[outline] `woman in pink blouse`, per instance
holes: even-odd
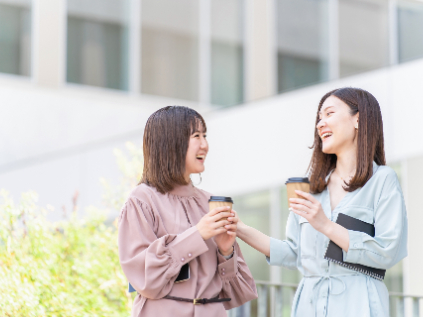
[[[236,224],[223,219],[234,215],[228,207],[220,207],[209,212],[208,201],[210,194],[193,186],[190,180],[190,174],[203,172],[205,159],[208,152],[208,144],[206,140],[206,125],[203,118],[195,110],[178,106],[170,106],[161,109],[152,114],[145,127],[143,144],[144,158],[144,168],[141,182],[131,193],[121,212],[119,224],[119,255],[122,268],[130,283],[137,292],[132,311],[132,317],[165,316],[173,316],[226,317],[225,309],[236,307],[250,300],[257,298],[255,283],[236,242]],[[183,265],[189,263],[189,279],[175,283]]]

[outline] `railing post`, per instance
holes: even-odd
[[[258,288],[258,294],[257,307],[258,317],[267,317],[267,311],[268,291],[268,286],[266,285],[260,285]]]
[[[396,297],[396,317],[404,317],[404,298],[402,297]]]
[[[420,309],[419,300],[421,299],[417,298],[413,298],[413,317],[420,317]]]
[[[283,317],[283,301],[282,286],[275,286],[274,291],[274,317]]]

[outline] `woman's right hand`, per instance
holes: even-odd
[[[221,220],[221,218],[225,218],[234,216],[234,214],[230,212],[230,207],[225,206],[223,207],[219,207],[212,210],[201,218],[200,222],[196,226],[203,239],[207,240],[219,234],[226,232],[228,230],[224,226],[231,223],[226,220]]]

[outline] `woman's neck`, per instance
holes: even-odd
[[[337,155],[336,170],[337,174],[341,176],[341,177],[345,179],[351,177],[353,177],[356,171],[357,161],[356,154],[356,150],[355,148],[351,148],[351,150],[342,153]]]

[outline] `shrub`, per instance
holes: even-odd
[[[84,219],[79,218],[75,209],[67,220],[51,223],[46,218],[47,211],[36,205],[37,195],[33,193],[25,193],[18,204],[14,203],[5,190],[0,192],[0,315],[9,317],[32,317],[47,316],[51,317],[110,316],[129,316],[133,299],[127,291],[127,281],[121,269],[118,257],[116,220],[111,227],[105,224],[107,212],[94,207],[89,208]],[[120,208],[129,191],[135,184],[140,172],[134,172],[141,165],[140,150],[128,142],[127,147],[130,154],[128,159],[121,150],[115,152],[123,176],[121,184],[115,188],[103,180],[106,192],[105,199],[110,207]]]

